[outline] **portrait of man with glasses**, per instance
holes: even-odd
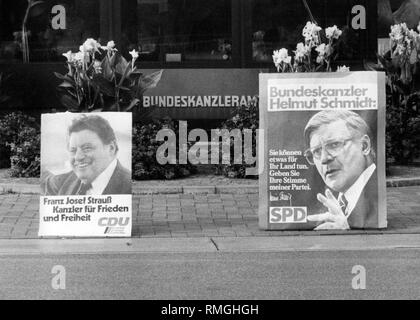
[[[371,131],[365,120],[355,112],[347,110],[329,110],[316,113],[308,122],[304,130],[305,142],[308,148],[304,154],[309,164],[315,168],[325,184],[325,194],[317,193],[317,199],[327,210],[322,213],[309,215],[307,220],[319,223],[315,230],[329,230],[334,229],[343,230],[357,228],[375,228],[378,223],[378,188],[376,164],[376,154]]]

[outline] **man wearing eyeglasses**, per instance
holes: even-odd
[[[327,187],[325,194],[318,194],[317,198],[328,210],[327,212],[308,216],[309,221],[321,222],[314,230],[362,228],[372,228],[377,226],[378,213],[377,208],[378,194],[377,175],[375,161],[375,152],[372,146],[370,129],[364,120],[355,112],[346,110],[338,111],[322,111],[316,114],[308,121],[304,133],[306,142],[309,147],[305,153],[307,161],[316,167]]]
[[[117,158],[118,146],[114,131],[107,120],[97,115],[83,116],[74,119],[68,130],[68,149],[72,171],[64,174],[48,177],[43,183],[44,195],[72,195],[131,194],[131,172],[127,169],[123,167]]]

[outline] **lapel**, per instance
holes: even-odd
[[[64,181],[58,193],[60,195],[76,195],[76,194],[79,189],[81,184],[81,180],[79,180],[74,172],[70,172],[68,176]]]
[[[121,192],[120,187],[120,186],[122,182],[121,171],[122,170],[120,162],[117,159],[117,165],[110,179],[108,184],[105,189],[104,188],[103,194],[117,194]]]
[[[377,174],[377,170],[375,170],[372,175],[368,182],[365,186],[357,202],[355,207],[349,217],[348,221],[350,228],[378,228],[378,189]]]

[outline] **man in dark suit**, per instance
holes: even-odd
[[[310,165],[314,165],[328,188],[324,194],[317,194],[317,199],[327,208],[328,212],[308,216],[309,221],[322,222],[314,230],[333,229],[368,228],[378,227],[378,193],[377,172],[375,162],[376,158],[372,142],[370,130],[365,121],[356,112],[345,110],[332,111],[330,110],[317,113],[310,119],[305,129],[305,140],[310,148],[304,153]]]
[[[122,166],[117,158],[118,146],[114,131],[107,120],[97,115],[82,116],[74,120],[68,129],[68,148],[72,170],[67,173],[54,176],[52,175],[43,180],[42,186],[44,195],[90,195],[113,194],[131,194],[131,172]]]

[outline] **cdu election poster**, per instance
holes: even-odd
[[[123,112],[85,113],[70,113],[43,114],[41,120],[41,188],[39,236],[98,237],[130,237],[132,226],[132,193],[131,166],[132,144],[132,114]]]
[[[259,226],[266,230],[329,230],[374,229],[386,228],[385,131],[385,74],[376,72],[336,72],[338,73],[260,74],[259,82],[260,102],[260,128],[264,130],[264,170],[260,177]]]

